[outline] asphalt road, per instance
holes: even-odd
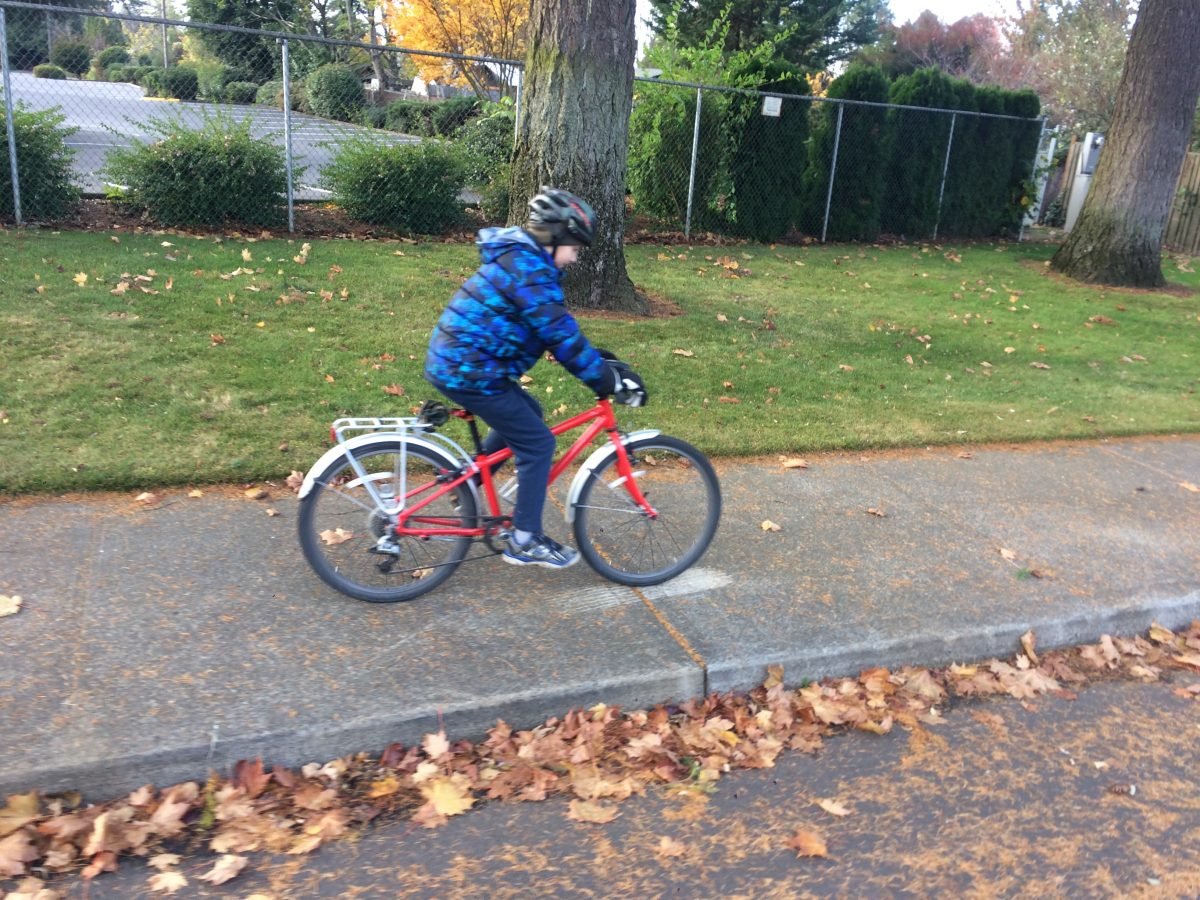
[[[656,791],[620,803],[620,817],[606,826],[568,821],[565,799],[540,803],[492,802],[431,831],[400,822],[377,824],[359,839],[331,844],[309,857],[254,856],[242,875],[220,888],[209,888],[194,877],[212,866],[212,856],[188,857],[180,868],[189,878],[187,897],[608,897],[1194,897],[1200,894],[1200,795],[1194,778],[1195,747],[1200,735],[1200,707],[1172,691],[1197,679],[1181,674],[1175,684],[1098,683],[1082,689],[1076,700],[957,702],[938,728],[876,736],[858,732],[830,738],[818,754],[785,753],[774,768],[733,772],[705,796]],[[123,862],[117,874],[99,876],[87,893],[77,879],[52,885],[72,898],[156,897],[147,887],[149,871],[142,862]],[[827,856],[801,858],[786,845],[799,829],[811,830],[826,842]],[[849,811],[839,818],[816,805],[834,799]]]
[[[11,72],[13,98],[31,109],[44,110],[57,107],[65,117],[64,127],[78,129],[65,142],[75,151],[74,166],[85,193],[104,193],[102,171],[107,153],[116,147],[129,147],[135,142],[157,139],[152,123],[177,119],[189,127],[201,128],[207,119],[219,113],[240,123],[249,118],[251,135],[276,141],[282,146],[284,139],[284,116],[281,110],[258,106],[165,101],[144,97],[142,88],[131,84],[39,79],[26,72]],[[292,113],[292,148],[298,173],[295,190],[297,199],[324,199],[330,194],[320,186],[320,170],[333,160],[337,143],[356,136],[392,143],[416,143],[420,138]]]

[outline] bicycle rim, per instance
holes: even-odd
[[[311,493],[301,502],[299,516],[300,540],[304,556],[318,576],[337,591],[368,602],[396,602],[414,599],[438,586],[449,577],[467,553],[472,539],[464,537],[397,538],[387,554],[374,553],[406,484],[408,491],[431,482],[447,465],[440,456],[421,447],[391,441],[354,450],[355,458],[368,475],[364,480],[345,456],[332,464],[318,477]],[[421,517],[435,517],[461,527],[473,526],[476,510],[474,497],[464,483],[421,510]]]
[[[717,476],[704,454],[682,440],[661,436],[631,442],[627,447],[638,486],[659,515],[653,519],[638,507],[622,483],[614,454],[595,471],[582,488],[575,507],[575,534],[581,554],[596,571],[615,582],[636,586],[656,584],[677,576],[697,561],[707,549],[715,533],[720,518],[721,500]]]

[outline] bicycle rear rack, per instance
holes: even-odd
[[[334,443],[343,443],[349,434],[378,432],[405,435],[416,433],[430,433],[434,429],[431,424],[419,418],[413,417],[351,417],[334,420],[330,430]]]

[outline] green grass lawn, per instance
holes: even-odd
[[[650,385],[651,405],[621,415],[633,427],[658,427],[719,455],[1200,431],[1200,277],[1192,260],[1165,258],[1169,292],[1133,292],[1075,285],[1048,273],[1049,245],[945,245],[685,248],[648,245],[628,247],[629,270],[638,285],[678,307],[680,315],[642,320],[582,316],[589,337],[632,361]],[[380,241],[303,241],[199,238],[174,234],[9,233],[0,234],[0,491],[8,493],[255,480],[302,470],[326,447],[329,421],[340,415],[402,415],[432,391],[420,377],[427,336],[449,296],[477,263],[473,246]],[[587,405],[588,391],[552,364],[540,363],[530,385],[551,412]]]

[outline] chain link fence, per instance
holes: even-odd
[[[508,210],[508,164],[520,103],[518,62],[404,50],[393,46],[0,0],[0,62],[3,68],[1,217],[21,223],[62,218],[80,196],[105,197],[162,226],[294,228],[296,211],[307,204],[332,204],[352,220],[403,232],[437,234],[470,223],[503,222]],[[992,235],[1017,232],[1035,191],[1030,181],[1043,120],[1007,110],[1001,97],[958,97],[952,108],[888,104],[877,100],[744,91],[638,78],[631,117],[627,191],[631,226],[648,233],[703,232],[755,240],[873,240],[883,233],[915,238]],[[446,85],[458,75],[503,102],[489,104]]]

